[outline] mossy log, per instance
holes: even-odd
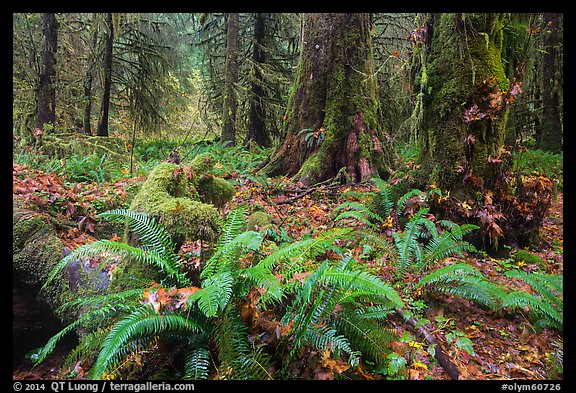
[[[97,270],[79,260],[71,264],[64,269],[64,280],[60,280],[41,290],[49,275],[52,270],[68,251],[59,237],[53,224],[48,221],[46,217],[32,210],[23,207],[18,198],[13,197],[13,273],[14,285],[25,286],[36,292],[41,300],[55,310],[65,302],[77,297],[77,293],[81,291],[99,291],[107,288],[107,280],[96,272]],[[66,314],[58,315],[63,320],[67,319]]]

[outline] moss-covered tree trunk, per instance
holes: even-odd
[[[55,105],[56,95],[55,91],[56,73],[55,67],[56,63],[57,39],[58,22],[54,13],[43,13],[43,20],[44,44],[42,54],[42,62],[37,93],[37,102],[36,125],[37,129],[44,129],[45,124],[55,125]]]
[[[503,46],[503,21],[506,14],[458,14],[446,13],[432,15],[428,30],[430,50],[428,56],[428,94],[424,100],[424,117],[420,134],[421,148],[421,162],[430,175],[429,181],[444,190],[451,190],[453,197],[467,195],[470,189],[481,185],[490,187],[491,175],[490,159],[497,157],[504,142],[508,110],[505,99],[510,86],[501,58]]]
[[[224,90],[223,119],[222,138],[222,144],[234,145],[236,142],[236,119],[237,105],[236,84],[238,80],[238,67],[237,58],[239,46],[239,13],[231,13],[227,15],[226,29],[227,27],[226,38],[226,76]]]
[[[543,40],[544,48],[542,74],[542,103],[543,107],[542,122],[542,129],[538,145],[541,149],[559,153],[562,149],[562,130],[560,116],[560,105],[559,94],[560,84],[557,77],[559,67],[558,64],[558,47],[560,44],[560,37],[559,33],[560,23],[560,14],[554,13],[545,13],[543,16]]]
[[[331,178],[344,168],[353,182],[367,181],[374,176],[387,176],[384,156],[383,135],[378,117],[379,111],[376,89],[376,81],[370,34],[370,15],[365,13],[312,13],[304,15],[301,55],[287,110],[285,126],[286,136],[283,145],[279,147],[263,170],[271,176],[282,175],[292,176],[306,184],[313,184]]]

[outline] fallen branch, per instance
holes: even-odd
[[[317,189],[317,187],[314,187],[310,188],[306,191],[291,198],[289,198],[275,203],[278,205],[291,203],[311,193]]]
[[[435,353],[435,358],[443,368],[453,380],[459,380],[460,373],[454,363],[450,359],[444,352],[432,334],[423,326],[418,326],[418,321],[412,316],[408,317],[405,315],[404,310],[400,309],[396,311],[415,328],[426,340],[430,345],[434,345]]]

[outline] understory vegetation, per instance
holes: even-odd
[[[361,187],[339,186],[343,191],[326,211],[320,195],[310,199],[303,215],[279,216],[272,200],[285,183],[259,177],[255,169],[265,152],[209,146],[201,150],[193,147],[195,154],[210,154],[219,158],[213,168],[215,174],[225,175],[238,191],[222,212],[219,239],[213,243],[187,242],[177,247],[168,231],[146,213],[130,210],[128,200],[116,196],[117,202],[101,200],[89,217],[94,220],[93,237],[76,238],[78,246],[55,266],[44,284],[44,291],[64,276],[68,265],[82,260],[92,266],[88,276],[108,275],[108,290],[99,287],[61,305],[61,310],[78,318],[29,355],[38,368],[54,351],[66,335],[78,335],[78,345],[65,357],[61,373],[68,378],[155,378],[159,376],[182,379],[289,379],[293,378],[344,379],[359,377],[402,379],[434,370],[436,350],[474,358],[482,341],[472,340],[468,330],[456,326],[457,316],[429,315],[428,310],[448,307],[454,301],[467,301],[490,315],[521,322],[531,333],[562,329],[562,274],[546,263],[513,259],[516,252],[539,258],[526,250],[510,250],[507,258],[496,260],[466,240],[481,227],[436,218],[429,208],[444,197],[439,189],[411,189],[376,178]],[[150,161],[159,164],[164,154],[158,142],[150,142],[141,152],[136,167],[145,169]],[[114,224],[118,234],[130,232],[139,240],[130,244],[117,235],[100,237],[97,227]],[[110,190],[127,176],[118,167],[118,177],[100,182],[97,175],[85,183]],[[62,187],[71,186],[80,179],[73,166],[51,174],[62,178]],[[32,166],[50,172],[50,160],[34,161],[22,154],[18,165],[30,172]],[[418,329],[443,329],[445,344],[429,343]],[[52,217],[67,213],[64,205],[40,203],[46,197],[41,195],[29,200],[47,208]],[[146,265],[152,269],[133,269],[129,279],[114,285],[123,270],[122,265]],[[550,353],[546,368],[551,371],[562,361],[558,351]],[[267,194],[267,209],[247,197],[256,193]],[[305,227],[319,215],[325,214],[325,225]],[[553,172],[555,161],[541,161],[537,166]],[[517,166],[529,176],[536,166]],[[497,270],[486,266],[485,261],[497,261]],[[73,205],[86,205],[80,195]],[[410,328],[409,320],[418,322]]]
[[[563,207],[563,13],[37,13],[13,13],[13,189],[13,380],[343,380],[562,380],[564,376]]]

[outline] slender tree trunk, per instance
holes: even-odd
[[[376,92],[376,82],[370,32],[370,14],[362,13],[312,13],[304,15],[303,34],[301,55],[288,105],[285,125],[286,137],[284,143],[273,155],[263,170],[271,176],[282,174],[292,176],[306,184],[313,184],[331,178],[344,169],[353,182],[365,181],[375,176],[386,177],[386,164],[382,141],[384,137],[380,127],[378,102]]]
[[[106,18],[106,22],[108,30],[108,34],[106,37],[106,42],[104,58],[104,86],[100,112],[100,117],[96,136],[108,136],[109,105],[110,105],[111,78],[112,70],[112,57],[114,34],[114,29],[112,13],[107,13]]]
[[[257,13],[255,16],[255,20],[253,42],[253,52],[252,56],[253,64],[253,78],[251,82],[251,95],[249,117],[249,126],[247,138],[247,142],[253,141],[260,146],[269,147],[271,143],[269,133],[265,128],[265,114],[263,102],[265,92],[263,88],[264,81],[261,69],[266,60],[263,48],[265,35],[265,14]]]
[[[54,84],[56,79],[56,72],[55,68],[56,62],[57,38],[58,23],[54,13],[44,13],[43,18],[44,46],[43,48],[41,69],[39,77],[39,84],[37,92],[37,106],[36,127],[43,130],[46,123],[55,126],[55,99],[56,97]]]
[[[84,82],[84,96],[85,104],[83,124],[83,130],[86,135],[92,135],[90,120],[91,120],[92,100],[92,96],[91,93],[95,62],[95,54],[97,42],[98,32],[95,19],[96,19],[96,15],[94,15],[92,38],[91,45],[89,49],[86,66],[86,72]]]
[[[431,26],[428,61],[428,79],[429,93],[424,100],[424,116],[421,137],[421,163],[430,175],[429,181],[444,190],[450,190],[455,197],[467,196],[471,186],[482,184],[489,187],[492,173],[489,160],[498,156],[498,151],[504,141],[508,110],[504,104],[492,107],[491,94],[509,91],[510,84],[505,72],[501,57],[503,45],[503,14],[445,14],[433,15]]]
[[[544,37],[544,49],[542,73],[542,102],[543,106],[542,127],[539,143],[539,148],[554,152],[560,152],[562,149],[562,131],[560,118],[559,85],[557,77],[558,63],[557,65],[559,38],[559,14],[555,13],[546,13],[543,15],[544,27],[543,31]]]
[[[226,54],[226,77],[224,89],[223,123],[222,134],[222,144],[231,145],[235,145],[236,141],[236,122],[237,100],[235,86],[238,80],[238,66],[237,59],[239,43],[239,13],[229,13],[227,15]]]

